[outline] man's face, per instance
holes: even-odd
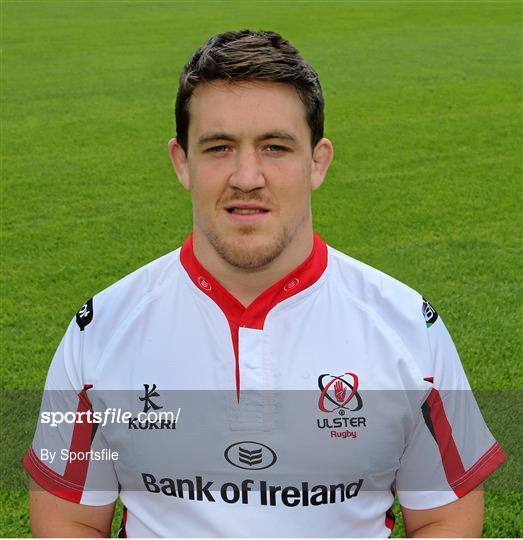
[[[182,183],[192,194],[195,235],[201,233],[220,256],[233,266],[244,269],[261,268],[275,259],[294,241],[298,241],[304,229],[311,226],[310,192],[321,184],[326,168],[319,176],[311,145],[311,132],[306,120],[305,108],[295,89],[286,84],[261,82],[231,83],[219,81],[198,86],[191,98],[187,156],[179,146],[177,173]]]

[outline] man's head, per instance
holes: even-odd
[[[310,204],[310,192],[321,184],[332,157],[332,145],[323,136],[323,99],[316,73],[281,36],[270,32],[245,31],[229,32],[212,38],[194,54],[182,72],[176,106],[177,136],[169,146],[172,161],[181,184],[192,193],[195,244],[213,249],[227,263],[245,270],[262,268],[284,253],[295,250],[312,239],[312,222]]]
[[[324,102],[321,87],[316,72],[300,56],[297,50],[286,40],[274,32],[243,30],[236,32],[228,32],[212,37],[193,54],[181,73],[175,109],[178,142],[186,152],[188,148],[187,139],[190,120],[189,106],[194,89],[200,84],[216,81],[238,82],[243,81],[255,81],[277,82],[287,84],[295,88],[305,107],[307,122],[311,131],[311,143],[313,148],[323,136],[324,122]]]

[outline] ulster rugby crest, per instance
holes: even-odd
[[[357,436],[357,429],[354,428],[366,427],[366,418],[362,416],[354,416],[349,414],[359,411],[363,408],[363,399],[358,391],[359,381],[358,376],[354,373],[350,372],[346,372],[340,375],[322,374],[318,377],[318,385],[320,392],[317,405],[320,411],[328,414],[328,416],[317,419],[317,428],[322,429],[329,428],[330,438],[355,439]],[[337,416],[333,416],[332,413],[337,413]]]
[[[333,412],[342,409],[349,411],[357,411],[361,409],[363,405],[362,400],[358,392],[358,387],[359,381],[357,375],[351,372],[347,372],[338,376],[327,374],[320,375],[318,379],[318,385],[321,392],[318,402],[318,408],[323,412]]]

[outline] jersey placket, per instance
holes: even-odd
[[[269,431],[273,429],[273,420],[276,413],[275,409],[276,403],[274,397],[272,378],[272,372],[267,342],[268,336],[264,330],[248,328],[241,325],[238,332],[239,352],[239,359],[238,366],[241,371],[241,391],[238,399],[230,399],[229,410],[229,423],[231,431]]]
[[[264,431],[272,429],[275,413],[276,399],[272,368],[269,351],[270,337],[264,327],[266,318],[271,309],[283,301],[308,288],[320,278],[327,266],[327,245],[314,233],[313,248],[308,258],[290,273],[260,294],[249,306],[245,307],[230,293],[199,263],[194,254],[191,235],[185,242],[180,252],[180,261],[193,283],[217,304],[228,321],[235,358],[236,394],[230,405],[230,425],[232,430],[245,430]]]

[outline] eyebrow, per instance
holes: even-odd
[[[218,141],[236,141],[235,137],[229,134],[222,132],[216,132],[214,133],[203,134],[198,140],[198,144],[201,146],[211,142]],[[286,140],[290,142],[296,143],[297,139],[294,135],[288,132],[284,131],[271,131],[262,134],[255,138],[257,142],[269,139],[281,139]]]

